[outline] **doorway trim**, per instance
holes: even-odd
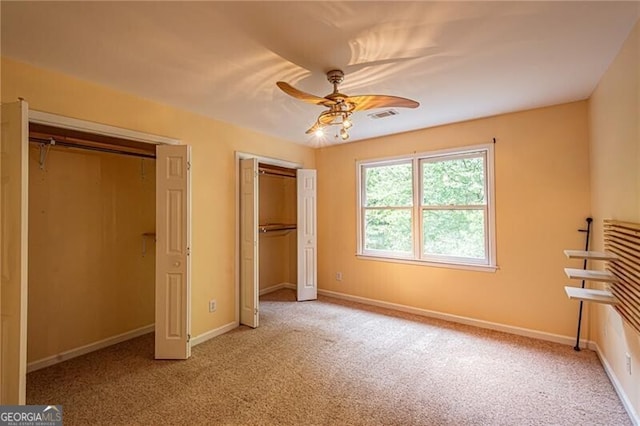
[[[59,115],[35,110],[29,110],[29,122],[91,133],[100,135],[132,140],[156,145],[161,144],[178,145],[182,144],[181,140],[166,137],[137,131],[113,126]]]
[[[234,279],[235,283],[235,326],[239,326],[240,322],[240,233],[240,160],[254,158],[260,163],[289,168],[294,169],[299,169],[303,168],[303,164],[255,154],[240,151],[236,151],[235,154],[235,241],[234,255],[235,267],[235,275]]]

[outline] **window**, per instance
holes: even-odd
[[[411,255],[413,251],[412,231],[413,215],[413,181],[412,163],[408,161],[393,164],[372,165],[362,169],[365,175],[364,206],[364,247],[366,251],[376,252],[390,256],[399,256],[406,257]]]
[[[445,264],[495,267],[494,220],[492,193],[493,189],[493,144],[462,149],[420,154],[409,157],[360,162],[358,166],[360,193],[358,254],[365,256]]]

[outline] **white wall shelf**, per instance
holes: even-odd
[[[609,261],[618,259],[618,256],[609,252],[588,251],[582,250],[564,250],[565,255],[570,259],[577,259],[600,260]]]
[[[608,271],[587,270],[570,268],[564,268],[565,272],[569,279],[573,279],[593,281],[614,283],[618,281],[617,277]]]
[[[581,288],[577,287],[565,286],[565,290],[569,299],[576,299],[586,301],[613,305],[617,303],[617,301],[610,291],[604,290],[591,289]]]
[[[277,231],[281,231],[296,230],[297,226],[296,224],[291,224],[276,223],[272,224],[262,224],[258,226],[258,230],[261,234],[262,233]]]

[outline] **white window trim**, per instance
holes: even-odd
[[[357,208],[356,257],[362,259],[458,269],[494,272],[498,268],[496,256],[495,201],[495,174],[494,143],[484,144],[426,152],[416,153],[408,155],[356,161]],[[413,162],[414,182],[414,199],[414,208],[422,214],[422,209],[420,197],[422,193],[422,182],[419,163],[421,159],[435,159],[445,156],[464,156],[464,155],[486,150],[486,184],[487,216],[486,225],[487,263],[476,263],[467,258],[460,258],[443,256],[442,258],[433,256],[428,259],[407,258],[397,253],[364,251],[363,242],[364,231],[363,210],[362,203],[364,199],[363,174],[364,166],[387,165],[409,161]],[[422,251],[421,218],[414,218],[413,224],[414,240],[414,255]]]

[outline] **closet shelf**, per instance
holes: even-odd
[[[600,260],[610,261],[612,260],[616,260],[619,258],[615,254],[608,252],[589,251],[581,250],[564,250],[565,255],[570,259],[577,259]]]
[[[565,268],[565,272],[569,279],[574,279],[594,281],[614,283],[618,281],[617,277],[608,271],[586,270],[583,269]]]
[[[569,299],[574,299],[592,302],[607,304],[616,304],[617,301],[610,291],[604,290],[591,289],[581,288],[577,287],[565,286],[565,290]]]
[[[279,223],[275,224],[262,224],[258,226],[258,230],[263,233],[277,231],[294,230],[297,228],[296,224],[286,224]]]

